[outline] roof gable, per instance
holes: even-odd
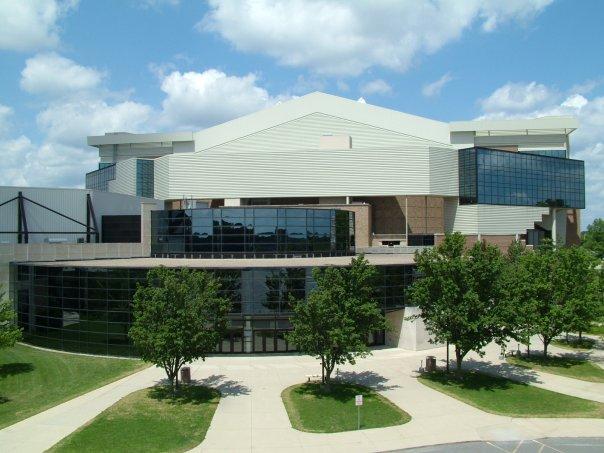
[[[315,113],[321,113],[407,135],[445,144],[450,144],[449,127],[447,123],[437,121],[355,101],[319,92],[315,92],[227,122],[198,132],[194,133],[195,145],[195,151],[211,148],[279,125]]]

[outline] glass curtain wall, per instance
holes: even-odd
[[[534,206],[583,209],[585,205],[584,161],[527,153],[503,151],[484,148],[471,148],[459,150],[459,190],[460,204],[480,204]]]
[[[152,255],[159,257],[216,257],[247,256],[251,257],[274,256],[323,256],[352,255],[354,251],[354,213],[347,211],[327,209],[273,208],[222,208],[220,209],[197,209],[158,211],[152,211]]]
[[[18,315],[18,323],[23,329],[26,341],[49,348],[98,354],[119,355],[136,355],[135,351],[127,335],[132,321],[131,303],[137,284],[145,281],[147,269],[133,268],[112,268],[11,265],[11,287]],[[315,286],[310,267],[294,268],[210,269],[222,282],[222,294],[232,301],[229,332],[217,347],[217,351],[227,353],[252,352],[260,347],[265,352],[282,352],[294,350],[295,345],[288,345],[283,334],[291,328],[292,300],[305,300]],[[413,265],[399,266],[380,266],[376,295],[383,312],[404,308],[407,287],[413,280]],[[245,342],[251,343],[245,348]]]

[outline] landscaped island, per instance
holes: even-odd
[[[104,411],[91,421],[61,441],[52,448],[50,452],[114,451],[145,452],[186,451],[198,445],[204,438],[220,399],[220,393],[216,390],[201,386],[182,386],[175,395],[170,386],[158,386],[137,391],[125,397]]]
[[[360,424],[361,429],[377,428],[403,424],[411,421],[411,416],[387,399],[366,387],[358,385],[345,383],[332,383],[328,393],[320,383],[306,383],[292,386],[285,389],[281,395],[291,423],[294,428],[302,431],[322,433],[329,433],[356,430],[358,426],[358,410],[355,404],[355,395],[363,395],[363,404],[360,409],[361,413]]]
[[[73,398],[93,390],[149,366],[138,360],[87,356],[47,351],[18,344],[13,347],[0,350],[0,428],[8,426]]]
[[[574,418],[604,418],[604,404],[597,402],[570,396],[500,377],[496,377],[476,372],[447,373],[443,371],[426,373],[419,377],[419,381],[425,385],[484,411],[500,415],[515,417],[532,417],[551,418],[555,417]]]
[[[591,382],[604,382],[604,369],[586,359],[566,356],[549,356],[546,358],[541,355],[530,355],[532,356],[510,357],[506,361],[514,365],[532,369],[538,371],[549,373]]]

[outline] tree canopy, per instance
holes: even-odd
[[[578,247],[557,247],[548,242],[531,251],[525,251],[519,257],[513,269],[513,276],[506,284],[506,294],[509,302],[516,312],[514,331],[517,335],[517,339],[527,342],[531,335],[538,334],[543,342],[545,356],[552,339],[564,332],[586,330],[597,315],[602,296],[601,282],[595,270],[596,261],[591,254]]]
[[[0,348],[5,347],[12,347],[15,343],[21,339],[22,335],[21,329],[15,324],[16,315],[9,299],[5,297],[5,294],[0,284]]]
[[[206,355],[213,350],[222,337],[227,326],[227,317],[231,303],[220,295],[220,281],[209,272],[186,269],[170,269],[160,267],[148,270],[146,284],[139,285],[134,296],[133,307],[134,321],[129,333],[142,359],[164,368],[171,385],[178,387],[178,372],[184,364],[200,358],[205,360]]]
[[[315,357],[321,360],[322,372],[322,383],[329,387],[331,375],[336,365],[347,363],[354,364],[356,358],[365,356],[370,353],[367,343],[370,332],[385,329],[385,321],[376,298],[375,289],[377,270],[362,256],[352,259],[350,267],[313,268],[313,276],[317,286],[309,295],[306,301],[298,301],[294,304],[293,331],[288,334],[288,340],[296,345],[301,352]]]
[[[415,254],[419,277],[409,289],[410,302],[421,309],[420,315],[433,341],[439,343],[449,342],[454,345],[457,362],[457,369],[461,368],[463,358],[471,351],[483,354],[482,349],[493,340],[502,341],[504,335],[503,326],[502,278],[506,263],[498,248],[478,241],[471,249],[465,250],[465,237],[459,233],[445,235],[443,242],[435,247]]]
[[[594,254],[599,259],[604,261],[604,219],[596,218],[587,228],[582,241],[582,246]]]

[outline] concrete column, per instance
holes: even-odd
[[[564,245],[566,242],[566,233],[567,211],[566,209],[553,209],[551,214],[552,218],[552,239],[555,244],[560,245]]]
[[[409,317],[420,314],[421,310],[417,307],[406,307],[402,322],[399,347],[415,351],[435,348],[441,346],[440,344],[434,344],[429,342],[430,338],[426,330],[424,322],[421,318],[411,320]]]
[[[141,202],[141,249],[143,256],[151,256],[151,213],[156,207],[156,203],[146,202]]]

